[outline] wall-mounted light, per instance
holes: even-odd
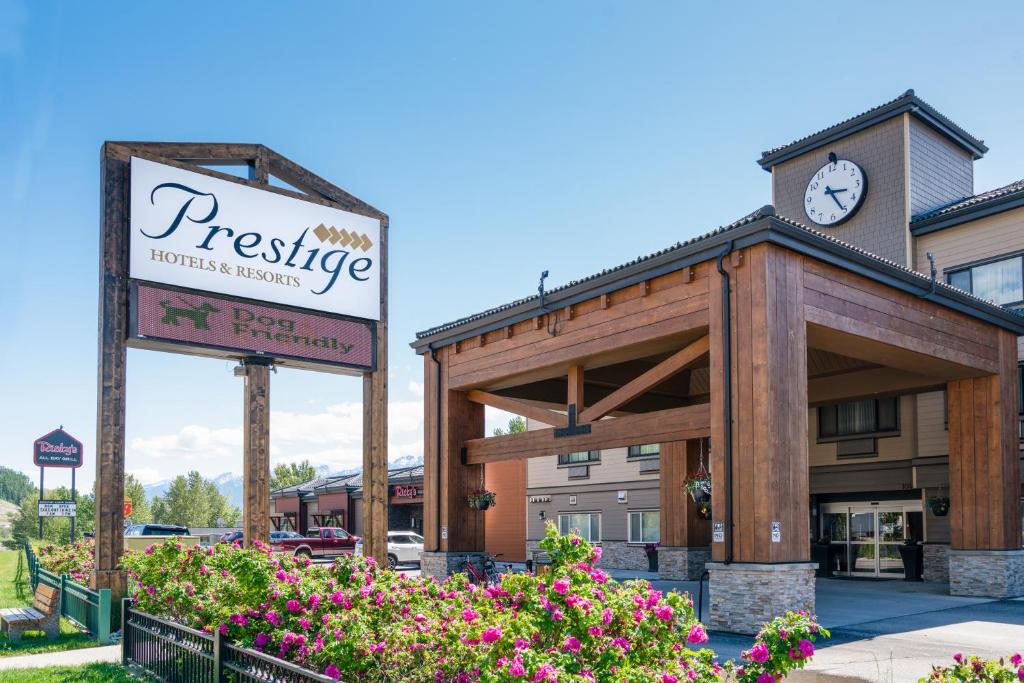
[[[539,518],[543,521],[546,517],[546,513],[545,510],[541,509],[538,513]]]

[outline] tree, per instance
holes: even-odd
[[[166,524],[177,524],[190,527],[236,526],[241,514],[239,509],[231,505],[218,490],[215,483],[202,477],[198,471],[191,471],[186,475],[179,475],[172,482],[164,496],[154,498],[152,502],[152,517],[156,522]]]
[[[307,482],[317,477],[317,469],[313,467],[307,459],[299,463],[279,463],[273,470],[270,482],[270,488],[272,491],[285,487]]]
[[[27,475],[7,467],[0,466],[0,499],[8,501],[16,504],[20,504],[24,496],[32,492],[35,488]]]
[[[494,436],[498,436],[512,434],[521,433],[526,431],[526,423],[524,418],[520,416],[514,416],[508,420],[507,428],[498,427],[494,429]]]

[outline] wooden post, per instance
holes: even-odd
[[[686,548],[707,547],[711,540],[711,524],[701,514],[682,484],[689,474],[697,471],[700,465],[701,445],[703,440],[704,466],[708,465],[708,448],[706,440],[692,439],[691,440],[660,443],[660,481],[661,546]]]
[[[269,396],[270,388],[269,383],[270,361],[262,358],[251,358],[244,361],[245,379],[244,389],[243,480],[244,493],[243,500],[243,540],[245,546],[250,546],[254,541],[269,542],[269,493],[270,486],[269,449],[270,427]]]
[[[567,379],[568,388],[567,397],[567,406],[575,406],[577,416],[581,414],[585,408],[584,377],[584,366],[574,365],[569,368]]]
[[[376,329],[377,357],[376,371],[363,375],[363,552],[385,566],[387,557],[388,506],[388,362],[387,336],[388,324],[388,218],[384,215],[380,220],[380,315]]]
[[[114,599],[119,600],[124,593],[124,575],[118,568],[123,551],[123,520],[126,390],[126,347],[128,316],[128,225],[129,165],[126,160],[116,158],[108,142],[102,153],[98,387],[97,392],[97,436],[95,494],[95,567],[89,582],[93,589],[110,588]]]

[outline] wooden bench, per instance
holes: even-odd
[[[60,590],[40,583],[36,589],[34,601],[32,607],[7,609],[0,610],[0,629],[8,638],[10,642],[17,642],[21,640],[22,633],[27,630],[43,630],[48,638],[54,638],[59,634],[60,612]]]

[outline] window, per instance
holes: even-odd
[[[660,542],[660,512],[656,510],[651,511],[632,511],[628,513],[629,521],[629,527],[628,542],[633,543],[656,543]]]
[[[660,444],[645,444],[647,445],[629,446],[628,454],[628,458],[648,456],[656,456],[660,455]]]
[[[980,298],[1001,305],[1015,305],[1024,303],[1024,257],[1019,255],[973,266],[948,273],[947,280],[949,284],[969,292]]]
[[[558,465],[563,466],[592,463],[600,461],[600,451],[585,451],[581,452],[574,452],[566,454],[558,454]]]
[[[828,406],[818,407],[818,440],[836,440],[859,437],[867,435],[892,434],[898,433],[898,396],[880,399],[869,399]]]
[[[577,531],[581,537],[591,543],[600,542],[600,537],[601,517],[600,513],[572,513],[572,514],[559,514],[559,532],[563,535],[567,534],[573,531]]]

